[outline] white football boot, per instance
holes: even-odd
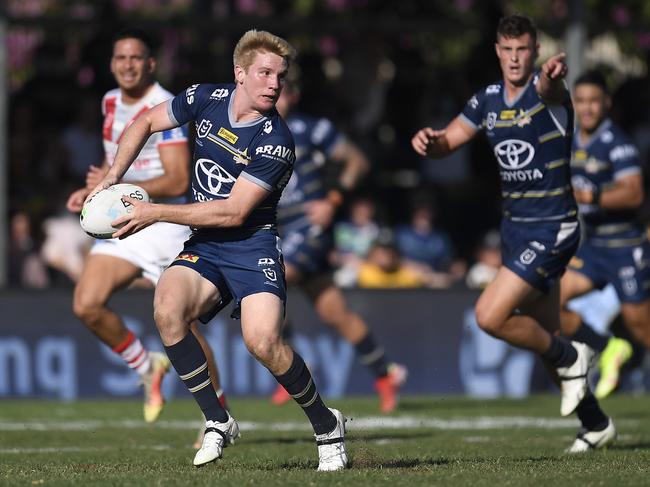
[[[236,438],[240,436],[238,424],[232,416],[228,412],[228,420],[224,423],[207,420],[201,447],[197,452],[193,461],[194,466],[199,467],[216,460],[222,456],[222,449],[234,443]]]
[[[577,360],[570,366],[557,368],[557,372],[561,382],[561,416],[567,416],[574,412],[582,400],[587,394],[589,390],[589,386],[587,380],[588,373],[595,355],[595,352],[585,344],[573,341],[571,343],[577,352]]]
[[[331,432],[314,436],[318,447],[319,461],[318,471],[335,471],[345,469],[348,464],[348,458],[346,450],[344,438],[346,430],[345,425],[347,420],[339,410],[329,408],[336,418],[337,422],[336,426]]]
[[[614,442],[616,440],[617,434],[614,424],[610,418],[607,427],[601,431],[593,431],[581,430],[571,446],[564,451],[573,454],[586,452],[592,450],[603,448]]]

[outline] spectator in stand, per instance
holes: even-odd
[[[360,263],[357,282],[358,286],[362,288],[411,288],[422,287],[426,285],[425,279],[417,269],[404,264],[396,247],[393,235],[389,230],[382,230],[372,245],[365,260]]]
[[[25,212],[19,211],[12,216],[10,222],[10,232],[8,262],[9,284],[30,288],[36,288],[40,289],[48,286],[49,280],[46,268],[38,253],[36,242],[32,232],[32,224],[30,216]]]
[[[335,283],[342,287],[350,287],[355,284],[360,263],[367,255],[373,243],[379,235],[379,226],[375,219],[376,206],[373,200],[368,197],[359,197],[352,202],[349,211],[349,220],[337,223],[334,228],[335,250],[332,254],[330,259],[333,266],[340,269],[334,275]]]

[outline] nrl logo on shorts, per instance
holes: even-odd
[[[264,269],[262,270],[265,275],[267,279],[274,282],[277,281],[277,275],[274,269]]]
[[[534,261],[537,256],[537,254],[534,250],[527,248],[521,254],[519,258],[520,262],[525,265],[528,265]]]

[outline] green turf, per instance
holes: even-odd
[[[80,402],[71,404],[37,401],[3,401],[0,405],[0,485],[178,485],[245,486],[380,485],[403,486],[431,485],[460,486],[562,486],[566,485],[633,486],[650,484],[650,398],[617,395],[602,404],[617,422],[620,438],[615,447],[574,457],[561,453],[574,437],[576,423],[559,420],[559,397],[543,396],[519,401],[480,401],[455,398],[405,398],[400,411],[388,417],[412,419],[409,428],[372,427],[365,422],[369,416],[378,416],[374,397],[331,402],[349,417],[348,449],[352,467],[344,472],[316,473],[317,453],[304,417],[296,405],[273,407],[261,400],[231,400],[236,418],[247,427],[237,445],[224,451],[224,459],[198,470],[191,465],[194,439],[199,418],[195,404],[187,399],[169,403],[158,425],[145,425],[140,419],[141,403],[128,401]],[[477,418],[498,422],[483,430],[474,426]],[[530,424],[533,417],[554,420],[545,427]],[[284,424],[286,431],[273,431],[272,423]],[[525,423],[516,427],[511,418],[518,418]],[[262,425],[251,431],[252,422]]]

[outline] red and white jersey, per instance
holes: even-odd
[[[111,90],[104,95],[102,102],[102,111],[104,116],[103,133],[103,142],[107,164],[112,165],[116,154],[118,145],[125,130],[138,116],[160,103],[174,96],[155,82],[146,95],[135,104],[123,104],[121,93],[119,88]],[[159,146],[171,144],[187,144],[187,134],[184,127],[178,127],[173,129],[152,134],[143,147],[140,153],[123,177],[123,181],[135,183],[155,178],[164,174],[164,168],[161,162],[159,151]]]

